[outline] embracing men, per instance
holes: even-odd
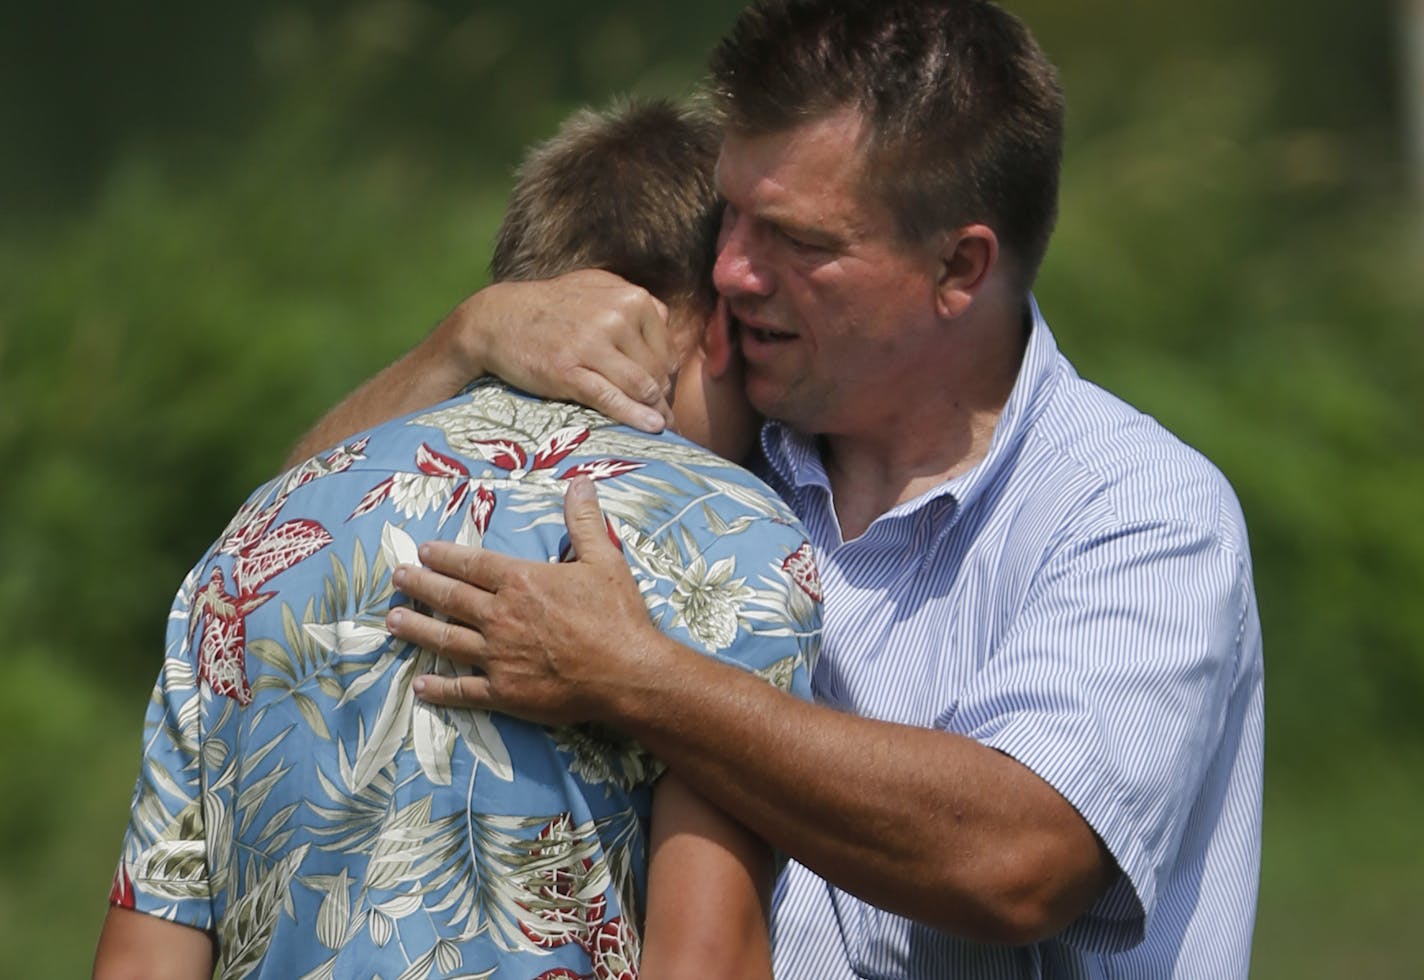
[[[1055,72],[1022,23],[985,0],[760,0],[747,8],[711,58],[711,90],[724,127],[716,184],[725,201],[713,282],[729,308],[751,403],[768,417],[756,466],[807,526],[826,598],[823,643],[807,704],[658,632],[593,499],[571,499],[566,516],[577,560],[552,566],[436,542],[392,574],[398,589],[450,618],[399,607],[387,618],[392,634],[480,671],[411,681],[426,703],[501,711],[549,723],[598,722],[636,739],[687,784],[791,858],[776,887],[773,916],[775,972],[785,978],[1227,978],[1247,975],[1258,876],[1262,764],[1262,655],[1245,524],[1231,488],[1210,463],[1151,420],[1075,374],[1030,294],[1055,218],[1064,108]],[[597,272],[497,286],[467,299],[425,343],[336,408],[303,445],[313,451],[379,419],[429,404],[486,370],[547,396],[579,398],[648,429],[658,427],[665,310],[644,291]],[[569,322],[584,328],[576,345],[563,343]]]

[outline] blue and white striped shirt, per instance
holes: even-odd
[[[812,680],[817,700],[857,714],[960,733],[1004,752],[1031,768],[1073,804],[1105,842],[1123,873],[1105,896],[1056,939],[1023,948],[968,943],[865,904],[792,861],[775,893],[776,973],[780,980],[840,980],[844,978],[1078,978],[1222,980],[1247,974],[1259,871],[1263,733],[1261,640],[1243,517],[1229,484],[1209,462],[1150,418],[1077,376],[1035,308],[1025,360],[986,457],[976,468],[879,517],[859,539],[843,542],[816,442],[773,423],[762,436],[772,483],[804,521],[817,548],[825,596],[822,652]]]

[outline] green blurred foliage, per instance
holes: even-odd
[[[0,381],[0,641],[10,673],[1,691],[0,976],[64,977],[85,971],[124,817],[144,700],[156,668],[166,608],[177,582],[251,487],[273,473],[298,434],[343,393],[414,342],[453,305],[484,282],[489,243],[520,147],[548,133],[571,107],[621,91],[685,93],[738,3],[482,3],[376,0],[355,4],[257,2],[221,11],[170,2],[111,8],[9,7],[0,18]],[[1414,515],[1423,479],[1424,209],[1406,197],[1389,5],[1368,4],[1343,18],[1324,2],[1157,6],[1098,0],[1069,5],[1024,0],[1019,9],[1063,69],[1071,107],[1062,217],[1037,295],[1079,370],[1156,416],[1215,460],[1238,488],[1252,533],[1268,661],[1268,819],[1255,977],[1398,977],[1414,957],[1406,915],[1424,858],[1411,843],[1423,794],[1412,777],[1424,752],[1414,707],[1424,698],[1424,608],[1413,597],[1424,576],[1424,525]]]

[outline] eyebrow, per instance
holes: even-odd
[[[847,236],[822,226],[811,225],[800,222],[782,213],[780,208],[774,205],[765,210],[747,215],[771,227],[782,233],[820,247],[838,249],[846,247],[849,243]],[[736,208],[740,213],[747,214],[744,209]],[[728,202],[727,206],[736,207]]]
[[[779,231],[818,246],[830,249],[845,249],[851,241],[847,236],[823,227],[813,226],[798,222],[781,213],[781,208],[773,203],[768,209],[758,212],[750,212],[730,201],[723,186],[721,160],[720,155],[714,166],[714,185],[721,200],[724,211],[729,207],[774,227]]]

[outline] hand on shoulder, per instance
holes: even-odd
[[[436,342],[474,373],[492,374],[537,396],[581,402],[625,423],[650,432],[660,431],[672,419],[668,399],[670,373],[676,367],[667,332],[668,308],[647,291],[609,273],[588,268],[550,280],[496,283],[473,295],[456,307],[436,331]]]

